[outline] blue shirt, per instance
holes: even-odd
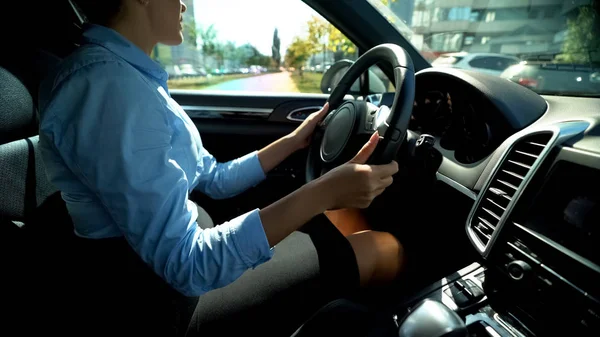
[[[113,29],[90,24],[85,31],[82,45],[70,56],[63,61],[57,72],[42,83],[40,95],[40,147],[48,178],[60,190],[74,224],[76,235],[95,239],[123,236],[144,261],[173,287],[187,296],[196,296],[231,283],[245,271],[270,259],[272,255],[257,209],[216,227],[203,230],[196,223],[197,207],[187,198],[194,187],[213,198],[231,197],[262,181],[265,175],[255,152],[226,163],[220,163],[204,148],[197,129],[186,113],[168,94],[167,73],[145,53]]]

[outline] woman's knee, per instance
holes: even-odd
[[[347,237],[355,253],[359,269],[361,285],[369,285],[385,283],[396,279],[401,271],[404,263],[404,250],[402,244],[391,234],[386,232],[370,231],[363,231],[347,236]]]

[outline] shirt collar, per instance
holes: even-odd
[[[91,24],[86,24],[84,28],[83,39],[84,43],[90,43],[99,45],[109,50],[124,59],[138,69],[152,76],[162,82],[166,82],[168,78],[166,71],[156,62],[151,59],[147,54],[116,31],[110,28],[99,25]]]

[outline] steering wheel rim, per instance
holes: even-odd
[[[347,161],[351,151],[355,153],[371,134],[377,130],[381,138],[376,150],[369,159],[368,164],[381,164],[388,163],[393,160],[405,139],[408,126],[412,112],[415,93],[415,76],[414,66],[410,57],[404,49],[394,44],[381,44],[371,49],[365,53],[352,64],[328,98],[330,111],[313,135],[309,149],[306,167],[306,181],[309,182],[324,174],[328,170]],[[394,75],[395,93],[392,108],[385,106],[378,107],[363,101],[343,101],[355,81],[372,66],[381,62],[386,62],[392,66]]]

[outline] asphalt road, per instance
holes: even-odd
[[[281,72],[279,73],[274,73],[239,79],[224,82],[204,88],[207,90],[242,91],[280,92],[299,92],[295,84],[291,78],[291,74],[287,72]]]

